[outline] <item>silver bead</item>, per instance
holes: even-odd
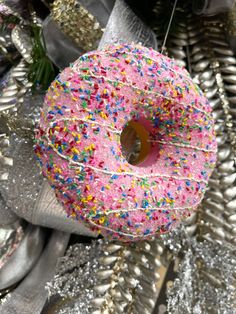
[[[224,197],[228,200],[229,200],[233,199],[236,195],[236,186],[234,186],[227,188],[224,192]]]
[[[236,199],[234,200],[233,200],[229,202],[226,204],[226,208],[230,210],[231,211],[235,211],[236,209]]]
[[[234,215],[229,216],[227,220],[228,220],[228,222],[232,223],[236,223],[236,214],[232,214]]]
[[[194,70],[198,72],[198,71],[200,72],[205,70],[209,65],[209,61],[207,59],[203,59],[205,60],[202,60],[198,62],[194,65]]]
[[[111,286],[111,284],[103,284],[95,286],[95,288],[94,288],[96,292],[100,294],[104,294]]]
[[[218,151],[218,159],[219,161],[223,161],[228,158],[231,152],[231,150],[229,146],[228,145],[226,146],[221,146],[221,147]]]

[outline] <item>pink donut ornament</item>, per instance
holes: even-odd
[[[58,200],[64,207],[68,215],[110,238],[125,241],[141,240],[167,232],[197,209],[203,197],[207,183],[215,165],[217,145],[214,130],[214,123],[209,103],[199,88],[192,80],[188,72],[173,60],[153,50],[134,44],[115,44],[103,49],[86,53],[58,76],[51,85],[46,95],[39,126],[36,132],[36,140],[35,151],[44,175],[54,190]],[[126,155],[133,137],[139,140],[138,156],[131,162]]]

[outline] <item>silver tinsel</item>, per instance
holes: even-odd
[[[206,241],[200,242],[193,238],[190,242],[191,246],[186,250],[183,258],[180,264],[178,272],[178,276],[175,280],[168,297],[168,313],[173,314],[183,313],[188,314],[203,314],[207,313],[230,314],[236,313],[236,309],[234,309],[235,293],[235,280],[234,275],[236,264],[235,254],[218,244],[212,243]]]
[[[61,314],[82,314],[91,313],[91,301],[94,297],[95,293],[93,287],[97,284],[97,280],[95,274],[98,267],[98,259],[102,256],[103,240],[94,241],[90,244],[78,243],[71,246],[67,249],[65,256],[59,259],[56,270],[56,274],[51,282],[48,283],[46,287],[49,292],[49,296],[52,302],[56,304],[58,303],[56,313]],[[50,309],[50,304],[47,305]],[[60,309],[60,304],[63,305]]]

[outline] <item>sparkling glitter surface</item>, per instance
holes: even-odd
[[[187,71],[177,65],[175,61],[164,56],[151,49],[140,46],[124,45],[116,45],[97,52],[91,52],[80,57],[70,68],[66,68],[52,84],[47,94],[39,128],[36,135],[37,143],[35,150],[42,168],[43,175],[48,178],[59,200],[64,206],[69,216],[85,221],[94,229],[100,230],[103,234],[126,241],[141,239],[169,231],[179,221],[188,216],[200,203],[204,193],[206,184],[215,164],[216,156],[216,143],[210,106],[197,85],[193,83]],[[150,152],[146,159],[137,166],[130,165],[122,154],[120,135],[123,129],[131,121],[141,124],[149,133]]]
[[[7,122],[9,136],[8,140],[9,144],[5,149],[4,154],[13,159],[13,166],[7,168],[8,178],[0,184],[0,192],[7,205],[21,217],[31,220],[32,218],[33,210],[37,196],[42,184],[43,179],[36,164],[33,149],[33,130],[35,121],[37,121],[39,117],[39,109],[42,102],[43,96],[42,94],[36,94],[33,96],[29,93],[24,100],[24,105],[19,107],[17,111],[13,110],[6,111],[4,114],[4,118]]]
[[[10,139],[10,146],[11,148],[9,154],[13,159],[14,163],[14,167],[9,168],[9,175],[8,180],[1,183],[0,190],[2,195],[6,202],[7,206],[8,206],[21,217],[23,217],[26,219],[32,220],[31,216],[33,213],[32,209],[34,206],[40,189],[42,184],[43,179],[35,162],[34,156],[32,152],[33,143],[31,139],[20,138],[14,134]]]
[[[102,35],[102,31],[100,23],[97,20],[91,13],[76,0],[57,0],[53,2],[52,11],[51,15],[55,22],[59,25],[63,32],[69,36],[75,43],[84,49],[84,51],[90,50],[96,48],[98,44],[98,42]]]
[[[210,243],[206,241],[202,242],[197,242],[195,238],[190,239],[191,246],[185,248],[185,254],[183,259],[180,264],[177,278],[175,279],[173,287],[169,293],[168,304],[168,313],[174,313],[172,314],[182,313],[197,314],[214,313],[235,314],[236,310],[234,309],[235,301],[235,281],[234,276],[236,263],[234,254],[226,248],[222,247],[220,244]]]
[[[98,259],[102,254],[102,241],[93,241],[91,245],[87,244],[78,243],[69,247],[64,257],[59,260],[55,275],[53,280],[47,284],[50,299],[47,305],[44,313],[51,313],[50,308],[57,308],[56,313],[61,314],[84,314],[91,313],[91,301],[94,297],[95,293],[93,289],[97,280],[95,274],[98,267]],[[59,301],[53,301],[57,299]]]

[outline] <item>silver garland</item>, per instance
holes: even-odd
[[[180,264],[178,272],[178,277],[175,279],[174,284],[168,297],[168,313],[173,314],[183,313],[190,314],[216,313],[225,314],[231,314],[236,313],[236,309],[234,309],[235,291],[234,285],[235,283],[234,277],[232,276],[235,271],[236,263],[235,255],[231,252],[219,244],[211,243],[207,241],[199,242],[194,239],[191,240],[191,246],[186,250],[183,258]]]
[[[159,291],[157,283],[160,278],[158,271],[162,265],[161,257],[163,254],[163,248],[156,239],[152,241],[144,241],[137,244],[112,243],[106,242],[103,247],[103,255],[100,259],[100,265],[96,275],[98,279],[98,283],[94,288],[96,292],[96,297],[92,302],[97,309],[97,313],[151,313],[155,305]]]
[[[55,275],[52,281],[46,285],[46,289],[48,290],[50,299],[52,304],[49,303],[45,308],[50,308],[56,305],[58,309],[57,314],[82,314],[91,313],[91,306],[92,308],[91,300],[94,298],[95,292],[93,288],[97,281],[95,274],[98,267],[98,259],[102,256],[103,244],[103,240],[99,241],[94,241],[90,244],[78,243],[70,246],[67,250],[65,256],[59,259]]]
[[[200,84],[211,104],[216,123],[216,132],[219,149],[217,166],[209,183],[209,187],[204,198],[203,204],[188,228],[192,229],[194,237],[188,239],[185,232],[176,230],[174,234],[166,236],[164,241],[174,254],[181,253],[182,257],[178,274],[168,298],[168,313],[194,313],[198,314],[211,313],[235,313],[235,264],[236,260],[235,253],[235,199],[236,194],[234,185],[235,179],[235,169],[234,165],[235,153],[235,112],[234,108],[236,87],[235,68],[236,60],[233,53],[228,44],[222,27],[223,23],[218,19],[200,19],[189,16],[187,23],[182,21],[178,27],[179,31],[171,36],[168,43],[168,51],[171,56],[183,58],[196,83]]]
[[[119,243],[113,243],[102,240],[98,240],[88,244],[77,243],[69,248],[65,256],[59,260],[55,276],[53,280],[46,285],[48,290],[51,302],[46,306],[45,311],[56,306],[58,308],[57,313],[63,314],[70,313],[119,313],[151,313],[154,307],[158,293],[157,282],[160,278],[157,270],[161,267],[161,263],[158,257],[163,253],[163,249],[156,241],[144,242],[139,245],[126,245]]]
[[[200,224],[199,232],[202,238],[231,248],[235,247],[235,239],[236,227],[235,222],[236,196],[234,184],[236,176],[235,160],[236,148],[235,118],[234,109],[236,86],[235,69],[236,59],[227,43],[222,26],[222,20],[213,19],[204,19],[201,26],[204,30],[200,39],[192,48],[191,54],[192,66],[194,79],[198,82],[208,98],[213,109],[213,114],[215,118],[215,127],[218,145],[218,161],[215,169],[209,182],[209,187],[206,193],[201,209],[199,219]]]

